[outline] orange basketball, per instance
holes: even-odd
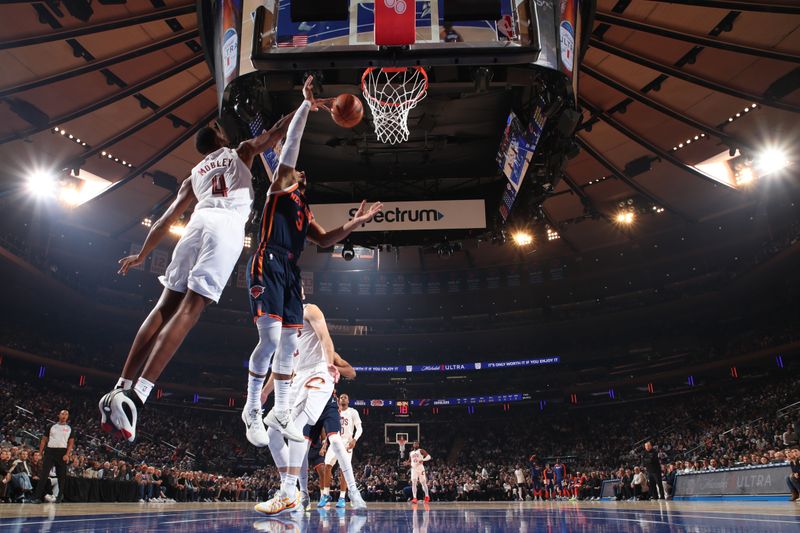
[[[340,94],[334,101],[331,107],[331,114],[334,121],[340,126],[346,128],[352,128],[361,122],[364,112],[363,106],[359,98],[351,94]]]

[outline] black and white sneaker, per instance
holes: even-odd
[[[117,389],[103,396],[99,404],[101,415],[101,427],[104,431],[113,433],[120,438],[131,442],[135,441],[138,411],[143,407],[143,403],[132,389],[128,390]]]

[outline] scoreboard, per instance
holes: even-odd
[[[409,402],[406,400],[399,400],[395,402],[395,416],[407,418],[410,414],[409,409]]]

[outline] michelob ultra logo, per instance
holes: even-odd
[[[354,231],[391,231],[453,229],[477,229],[486,227],[485,204],[483,200],[461,200],[455,201],[386,202],[383,211],[377,214],[372,220]],[[311,206],[314,217],[322,226],[327,228],[340,226],[353,218],[358,210],[360,204],[319,204]]]

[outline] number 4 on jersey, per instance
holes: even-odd
[[[228,192],[228,188],[223,174],[220,174],[212,177],[212,196],[218,196],[227,197]]]

